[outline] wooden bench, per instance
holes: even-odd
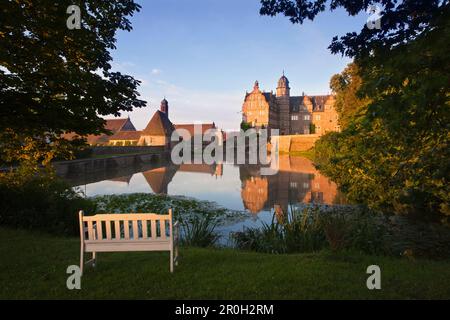
[[[95,266],[96,262],[96,253],[101,252],[149,251],[170,251],[170,272],[173,272],[174,266],[178,264],[178,222],[173,224],[172,208],[166,216],[152,213],[147,214],[99,214],[92,216],[84,216],[83,210],[79,212],[80,234],[81,241],[80,258],[80,265],[81,273],[83,273],[84,261],[84,256],[86,252],[92,253],[92,259],[85,263]]]

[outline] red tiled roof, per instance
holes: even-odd
[[[201,125],[201,134],[203,135],[207,130],[216,128],[214,123],[207,123],[205,124],[175,124],[175,129],[183,129],[187,130],[190,134],[192,136],[194,136],[194,128],[196,125],[200,127]]]
[[[126,124],[129,119],[127,118],[119,119],[106,119],[106,123],[105,128],[112,131],[114,133],[121,130],[124,125]]]
[[[129,120],[129,118],[119,119],[106,119],[105,129],[112,131],[113,135],[122,129]],[[90,145],[106,144],[110,138],[107,134],[93,135],[92,134],[86,136],[87,143]],[[82,138],[78,134],[71,132],[62,135],[63,138],[67,140],[72,140],[75,138]],[[131,127],[134,128],[134,127],[131,123]],[[131,132],[133,131],[128,131]]]
[[[75,133],[72,132],[64,134],[61,137],[67,140],[73,140],[77,138],[79,139],[84,138],[86,139],[88,144],[92,145],[103,144],[108,142],[109,136],[105,134],[97,135],[89,135],[82,137]]]
[[[142,131],[142,135],[163,136],[170,136],[174,130],[174,126],[173,125],[168,118],[166,114],[158,110],[155,113],[149,122],[146,128]]]
[[[121,131],[117,132],[113,135],[109,137],[109,140],[139,140],[142,133],[142,131]]]

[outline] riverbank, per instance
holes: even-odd
[[[312,148],[305,151],[296,151],[284,152],[280,152],[280,155],[286,155],[293,156],[304,157],[314,162],[315,158],[315,152],[314,148]]]
[[[450,299],[450,261],[414,260],[347,253],[334,254],[327,251],[308,254],[274,255],[236,251],[229,249],[214,249],[180,248],[181,262],[174,274],[170,274],[168,268],[168,255],[164,253],[107,253],[98,255],[98,266],[94,269],[88,268],[82,280],[81,290],[70,291],[66,288],[67,266],[79,263],[79,239],[53,236],[40,233],[2,228],[0,230],[0,255],[7,258],[0,260],[0,299],[79,299],[83,298],[96,299],[120,298],[133,299]],[[375,263],[381,267],[382,290],[368,290],[366,286],[366,267]]]

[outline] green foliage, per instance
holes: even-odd
[[[127,19],[141,7],[133,1],[122,0],[111,3],[92,0],[82,1],[46,1],[42,0],[32,1],[19,0],[15,1],[3,1],[0,8],[0,78],[0,159],[5,163],[13,165],[18,162],[37,167],[41,164],[45,165],[57,156],[70,157],[70,144],[60,137],[63,132],[74,132],[81,136],[110,132],[104,128],[105,121],[101,116],[112,114],[116,116],[122,111],[130,111],[134,108],[145,106],[145,102],[138,99],[137,88],[140,82],[127,75],[111,71],[111,50],[115,49],[116,32],[120,30],[131,31],[131,22]],[[66,12],[68,6],[76,4],[81,8],[81,29],[69,30],[65,24],[69,16]]]
[[[448,1],[423,1],[403,1],[393,6],[390,1],[379,3],[383,12],[380,29],[368,29],[365,25],[359,33],[353,32],[339,38],[335,37],[330,47],[332,53],[340,53],[354,58],[355,63],[349,66],[340,74],[331,78],[331,87],[337,96],[336,102],[343,129],[342,133],[324,135],[316,145],[316,158],[322,171],[339,184],[350,200],[366,204],[375,209],[448,222],[450,217],[450,161],[450,66],[448,62],[450,37],[450,5]],[[302,23],[307,19],[311,20],[326,8],[323,0],[262,0],[261,13],[268,15],[285,14],[294,23]],[[366,11],[371,2],[345,0],[331,2],[331,10],[342,6],[351,16]]]
[[[182,219],[181,226],[181,243],[185,245],[197,247],[209,247],[214,245],[220,237],[214,232],[217,222],[210,216],[196,215],[190,217],[187,219]]]
[[[368,103],[369,102],[367,97],[362,98],[357,94],[362,84],[362,80],[359,74],[359,66],[355,63],[351,63],[339,74],[335,74],[330,81],[330,87],[336,96],[335,108],[339,116],[339,122],[342,129],[346,128],[352,120],[365,111]]]
[[[242,121],[240,125],[241,130],[245,131],[252,128],[252,125],[251,124],[244,121]]]
[[[388,231],[381,223],[377,222],[373,214],[364,212],[355,208],[350,211],[331,210],[322,211],[317,207],[308,207],[300,211],[291,209],[286,218],[275,219],[275,214],[271,224],[264,223],[262,228],[252,228],[232,234],[237,248],[252,251],[272,253],[284,253],[315,252],[327,248],[334,251],[345,250],[359,251],[368,254],[385,254],[389,253],[385,240]]]
[[[315,134],[316,132],[316,128],[315,124],[311,123],[310,122],[309,129],[310,134]]]
[[[87,212],[95,212],[95,204],[89,200],[85,199],[64,182],[50,175],[45,175],[29,178],[28,173],[21,177],[19,173],[15,173],[15,180],[11,179],[11,176],[3,177],[0,181],[0,201],[2,204],[2,209],[0,215],[0,225],[33,230],[38,230],[61,235],[75,235],[79,234],[79,229],[78,214],[79,210],[84,210]]]

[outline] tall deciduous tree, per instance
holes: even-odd
[[[105,133],[103,115],[119,115],[121,111],[130,111],[134,108],[145,106],[145,101],[140,100],[137,90],[139,82],[132,77],[111,70],[111,50],[115,49],[117,30],[131,31],[129,17],[139,10],[140,6],[131,0],[104,1],[90,0],[2,0],[0,4],[0,141],[1,145],[0,156],[4,163],[35,161],[37,159],[46,163],[59,153],[69,151],[68,144],[59,137],[63,132],[74,132],[80,135]],[[80,8],[80,28],[69,28],[67,21],[76,22],[76,12],[67,9],[74,4]]]
[[[357,94],[360,89],[362,84],[362,80],[359,74],[359,69],[356,63],[350,63],[341,73],[333,75],[330,81],[330,87],[335,95],[336,99],[335,106],[337,112],[339,116],[339,122],[342,129],[346,128],[353,119],[361,113],[365,112],[369,99],[366,97],[362,97]]]
[[[342,133],[325,136],[318,144],[322,168],[344,188],[350,198],[384,210],[392,210],[403,213],[415,213],[423,216],[450,215],[450,162],[450,79],[450,6],[448,0],[391,0],[373,1],[331,0],[330,9],[342,7],[352,16],[367,11],[371,5],[378,5],[381,12],[380,28],[370,28],[365,24],[359,33],[353,32],[339,38],[333,38],[330,48],[333,53],[339,53],[354,58],[361,81],[360,86],[355,82],[357,78],[350,79],[358,88],[358,97],[366,97],[370,100],[362,113],[350,120]],[[262,0],[261,13],[269,15],[284,13],[294,23],[302,23],[306,19],[313,19],[320,12],[326,10],[326,0]],[[343,86],[340,93],[349,96],[353,95],[351,86]],[[356,107],[346,100],[345,108],[350,109]],[[340,79],[333,78],[333,85],[339,84]]]

